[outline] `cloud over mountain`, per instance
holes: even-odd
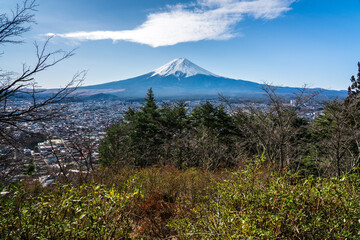
[[[202,40],[224,40],[232,38],[237,34],[234,31],[234,26],[239,23],[246,17],[252,17],[256,19],[275,19],[285,12],[290,11],[290,5],[296,0],[199,0],[190,4],[185,4],[169,5],[162,11],[153,13],[148,15],[147,19],[144,23],[132,30],[111,31],[73,32],[62,34],[47,33],[48,36],[56,35],[60,37],[84,41],[85,40],[100,40],[109,39],[115,41],[126,41],[149,45],[153,47],[168,46],[184,42],[194,42]]]

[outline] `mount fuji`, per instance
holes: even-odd
[[[220,94],[230,97],[250,98],[263,96],[264,93],[262,89],[263,84],[242,80],[237,80],[219,76],[206,70],[184,58],[180,58],[174,60],[155,70],[143,75],[129,79],[111,82],[103,84],[82,87],[77,90],[82,95],[96,95],[109,94],[125,98],[143,98],[150,87],[154,90],[155,95],[159,97],[172,97],[193,98],[216,97]],[[279,87],[277,90],[278,94],[289,95],[297,91],[297,88],[285,87]],[[321,95],[326,94],[327,97],[342,97],[346,95],[346,91],[327,91]]]

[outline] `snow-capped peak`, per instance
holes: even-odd
[[[200,67],[188,60],[184,58],[178,58],[159,68],[153,71],[152,77],[153,76],[159,75],[160,76],[165,76],[174,75],[178,77],[188,77],[200,74],[205,75],[212,76],[216,76],[216,75]]]

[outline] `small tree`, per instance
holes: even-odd
[[[195,134],[193,138],[194,143],[193,146],[195,155],[197,159],[194,159],[198,166],[202,166],[208,169],[214,170],[219,167],[230,167],[235,165],[237,154],[235,147],[235,129],[234,120],[226,111],[224,105],[215,106],[208,102],[195,107],[191,115],[192,123]]]
[[[355,98],[359,98],[360,92],[360,63],[359,61],[357,65],[358,67],[358,71],[357,78],[356,80],[354,75],[350,77],[351,84],[348,88],[348,94],[347,101],[349,101]]]
[[[160,125],[160,130],[164,139],[163,149],[164,151],[162,163],[164,164],[173,163],[176,167],[180,168],[184,167],[184,162],[188,159],[189,153],[189,141],[191,134],[190,127],[190,119],[186,108],[187,106],[185,102],[181,101],[173,105],[165,104],[160,110],[160,114],[161,114],[159,123]]]
[[[358,67],[358,71],[356,81],[353,75],[350,80],[352,85],[348,89],[348,97],[344,100],[345,105],[348,110],[348,115],[350,123],[349,123],[351,127],[353,132],[354,138],[353,144],[352,144],[350,153],[352,157],[353,168],[360,167],[360,61],[357,65]]]
[[[125,166],[132,165],[131,160],[132,162],[132,156],[130,156],[130,149],[128,131],[129,131],[128,127],[129,125],[125,122],[120,120],[110,126],[107,130],[107,134],[101,142],[99,146],[99,151],[100,157],[99,161],[104,165],[112,165],[114,162],[116,166]]]
[[[352,132],[354,137],[350,153],[353,163],[351,168],[360,167],[360,62],[357,63],[358,69],[357,77],[356,80],[354,75],[350,78],[351,84],[348,89],[348,96],[345,100],[344,103],[347,110],[348,117],[350,127],[352,128]]]
[[[253,105],[247,104],[247,109],[248,114],[241,110],[238,111],[237,121],[240,134],[243,135],[243,141],[248,142],[245,146],[258,154],[265,154],[267,158],[275,164],[282,170],[292,164],[296,157],[296,149],[298,136],[302,130],[302,127],[307,121],[299,121],[299,116],[304,106],[316,97],[319,93],[318,91],[310,90],[305,86],[292,95],[293,104],[288,104],[286,99],[277,93],[277,87],[265,84],[263,89],[268,100],[268,109],[261,109],[257,108]]]
[[[326,104],[325,109],[323,113],[313,124],[313,132],[315,135],[316,144],[320,147],[322,154],[331,160],[331,166],[335,166],[335,171],[337,176],[340,177],[342,173],[347,172],[345,171],[350,169],[349,162],[345,161],[345,160],[348,155],[351,145],[354,139],[354,130],[349,124],[349,117],[347,109],[343,102],[337,99],[333,101]]]
[[[313,134],[315,138],[315,142],[322,156],[326,158],[328,163],[339,178],[344,173],[351,171],[360,166],[360,63],[359,61],[357,79],[354,75],[350,77],[351,84],[348,89],[348,97],[343,101],[337,99],[326,104],[323,114],[313,123]]]

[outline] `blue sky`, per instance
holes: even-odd
[[[0,46],[4,54],[0,59],[1,69],[20,71],[23,62],[31,65],[34,59],[33,41],[43,42],[47,35],[58,34],[52,39],[51,48],[69,50],[77,48],[75,56],[37,76],[37,81],[41,86],[49,88],[64,86],[74,73],[81,70],[88,70],[87,78],[84,84],[89,85],[124,79],[144,74],[165,64],[175,58],[184,57],[215,74],[233,78],[286,86],[301,86],[306,83],[313,87],[320,87],[334,89],[346,89],[350,82],[350,76],[357,73],[356,63],[360,60],[360,0],[191,0],[184,1],[174,0],[60,0],[36,0],[39,5],[36,15],[37,23],[30,32],[25,35],[25,44],[15,46],[7,45]],[[1,0],[0,5],[1,12],[6,12],[15,5],[16,0]]]

